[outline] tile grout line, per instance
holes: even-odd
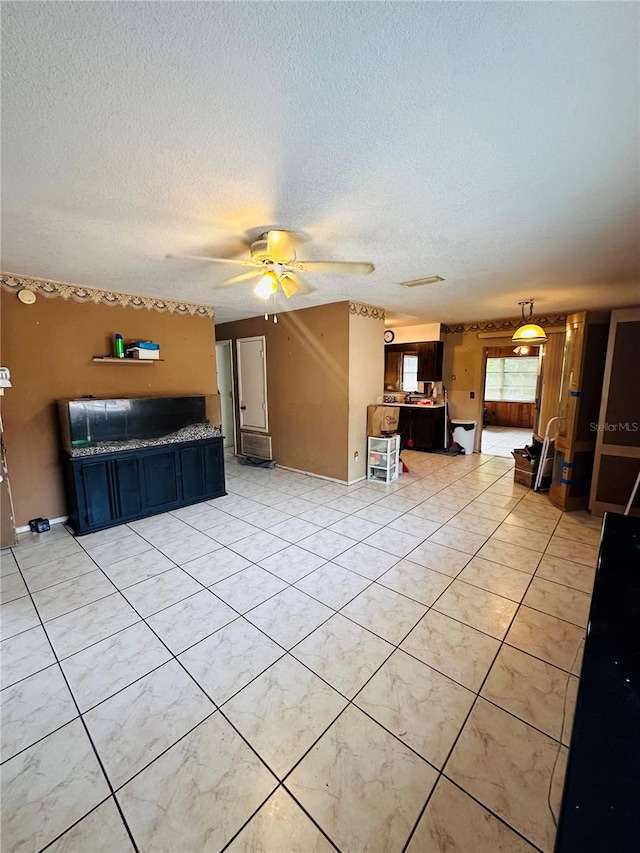
[[[68,680],[59,660],[44,623],[32,597],[30,591],[29,593],[31,600],[40,621],[40,625],[45,634],[48,643],[54,656],[55,662],[63,678],[72,700],[76,708],[79,720],[88,739],[105,781],[110,792],[110,796],[96,805],[100,805],[104,802],[113,797],[115,805],[129,837],[131,841],[135,853],[139,853],[139,849],[137,845],[121,808],[115,796],[115,792],[98,751]],[[70,827],[67,827],[63,832],[67,832]],[[79,819],[82,820],[86,814]],[[68,725],[72,720],[64,725]]]
[[[404,559],[407,559],[408,555],[403,556],[405,557],[401,557],[395,554],[391,556],[397,557],[397,559],[394,564],[393,566],[389,567],[389,569],[385,570],[382,575],[377,578],[373,579],[367,578],[368,581],[370,581],[368,585],[362,590],[358,593],[351,599],[349,599],[349,601],[353,600],[353,598],[357,597],[359,595],[367,589],[368,589],[375,583],[379,583],[380,586],[384,586],[384,584],[380,584],[379,582],[381,577],[382,577],[396,565],[397,565],[398,562]],[[297,583],[301,580],[317,571],[317,569],[313,569],[305,575],[304,574],[302,578],[298,578],[294,581],[293,582],[285,581],[281,578],[279,578],[280,580],[287,584],[287,585],[284,589],[288,588],[294,587],[292,588],[296,589],[298,588],[294,585]],[[359,693],[374,676],[379,670],[381,666],[383,666],[389,658],[395,651],[399,649],[399,645],[401,644],[398,644],[394,646],[394,647],[387,658],[383,662],[375,671],[369,678],[365,683],[360,689],[358,692]],[[168,605],[160,610],[161,611],[155,611],[154,614],[150,614],[149,617],[141,617],[142,621],[144,621],[146,625],[147,623],[147,618],[150,618],[151,615],[155,615],[155,613],[160,612],[162,612],[162,610],[166,609],[180,602],[185,600],[193,595],[199,594],[202,590],[197,591],[199,592],[193,593],[189,596],[187,596],[183,599],[181,599],[177,602],[173,602],[172,604]],[[340,610],[334,610],[336,609],[332,607],[329,609],[333,610],[333,612],[329,617],[328,615],[327,619],[318,626],[311,631],[310,633],[311,633],[321,627],[321,625],[325,624],[326,621],[331,618],[335,614],[340,612]],[[380,501],[385,499],[385,497],[389,497],[391,495],[395,494],[395,492],[390,492],[392,493],[382,493],[381,498],[376,501],[375,501],[368,505],[370,505],[370,506],[374,505]],[[454,580],[458,578],[461,571],[463,571],[463,569],[462,569],[454,576],[447,576],[450,577],[450,581],[446,588],[441,594],[442,595],[449,587]],[[457,515],[469,506],[469,503],[472,503],[475,498],[470,502],[468,502],[465,506],[461,508],[456,512],[452,518],[455,518],[456,516]],[[497,482],[503,478],[504,474],[501,475],[495,478],[494,482],[490,485],[485,487],[485,490],[491,488],[491,485],[493,485]],[[436,531],[432,531],[431,535],[437,531],[441,527],[445,524],[449,523],[452,519],[447,520],[449,521],[443,522],[437,522],[438,526],[436,529]],[[211,588],[206,586],[200,581],[196,578],[194,578],[202,587],[203,591],[205,589],[209,589],[210,592],[212,592]],[[160,637],[158,637],[163,644],[168,650],[174,659],[177,659],[177,656],[172,652],[171,651],[162,640]],[[391,590],[396,594],[401,595],[401,596],[406,598],[409,600],[413,600],[410,596],[406,596],[402,593],[397,592],[396,590]],[[287,540],[287,546],[286,544],[285,548],[297,545],[297,543],[295,542],[288,542]],[[284,654],[291,654],[292,650],[296,647],[294,646],[290,649],[284,649]],[[185,573],[191,577],[193,578],[193,576],[189,574],[188,570],[184,569],[182,566],[178,565],[177,566],[173,566],[175,567],[182,568]],[[401,517],[402,516],[410,513],[410,510],[406,510],[402,512],[401,512],[399,516],[397,517]],[[381,526],[379,529],[382,530],[386,529],[392,522],[388,522],[387,524]],[[344,707],[342,714],[346,708],[350,704],[354,703],[353,702],[353,700],[349,700],[348,697],[344,697],[347,698],[348,705]],[[414,625],[412,628],[410,628],[406,636],[399,642],[403,642],[406,637],[415,627]],[[214,712],[213,710],[212,714],[215,713],[215,709],[220,709],[220,706],[219,706],[215,704],[217,703],[213,702],[214,708]],[[159,547],[151,545],[152,548],[157,549],[160,553],[164,553],[161,551],[161,547]],[[346,517],[349,517],[355,514],[355,512],[359,511],[360,510],[355,510],[354,512],[346,514]],[[265,569],[258,563],[252,563],[253,565],[257,565],[264,570],[269,572],[269,569]],[[527,493],[524,493],[521,498],[519,498],[517,504],[516,502],[516,506],[517,506]],[[196,528],[192,528],[200,533],[203,533],[204,535],[208,535],[205,531],[201,531]],[[268,532],[268,528],[257,528],[257,531],[262,530],[265,532]],[[416,481],[413,482],[418,482],[424,477],[428,476],[430,474],[426,473],[428,474],[423,475]],[[364,541],[362,540],[354,540],[354,545],[355,545]],[[385,731],[389,731],[386,728],[376,721],[375,721],[377,725],[380,725]],[[345,567],[341,567],[346,571],[353,572],[353,570]],[[428,496],[428,497],[424,499],[427,500],[431,497],[435,496],[438,493],[434,493],[434,494]],[[144,536],[143,536],[136,531],[134,529],[134,531],[136,534],[137,535],[144,539]],[[428,541],[429,536],[422,540],[421,541],[420,545],[421,544],[426,541]],[[119,593],[122,594],[122,590],[114,585],[114,586]],[[297,645],[302,642],[306,638],[302,638],[295,644]],[[443,487],[439,490],[442,491],[449,487],[450,486],[441,486]],[[315,676],[321,678],[322,681],[324,681],[324,679],[316,673],[313,673]],[[469,560],[466,562],[468,563],[475,555],[469,555]],[[340,609],[341,609],[346,606],[349,602],[345,602],[341,607]],[[326,558],[323,557],[323,559],[325,559],[325,563],[322,564],[325,565],[331,561],[326,560]],[[516,615],[519,611],[519,609],[521,605],[521,602],[518,606],[518,607],[516,610]],[[358,626],[360,627],[364,630],[370,631],[369,630],[371,629],[368,629],[363,626]],[[244,614],[241,613],[239,614],[240,618],[245,618]],[[429,606],[426,612],[428,613],[428,612],[431,608],[434,605],[430,605],[432,606]],[[106,576],[106,572],[101,568],[103,567],[98,566],[103,572]],[[150,578],[148,579],[144,579],[141,581],[138,582],[141,583],[147,580],[152,579]],[[241,570],[237,570],[239,571],[235,573],[229,576],[232,576],[237,573],[243,571],[242,569]],[[293,515],[290,517],[293,519],[297,518],[297,516]],[[191,675],[192,678],[198,686],[199,688],[200,686],[197,681],[196,682]],[[235,729],[235,727],[231,724],[229,720],[226,721]],[[140,615],[134,606],[134,611],[139,615]],[[492,533],[491,536],[487,537],[487,542],[493,535]],[[381,549],[377,549],[380,550],[381,550],[382,553],[388,553],[390,552],[386,552]],[[260,602],[260,604],[254,606],[256,607],[261,606],[259,605],[265,602]],[[531,577],[532,580],[535,575],[535,571],[534,573]],[[271,573],[276,577],[280,577],[277,575],[274,574],[276,573]],[[402,491],[402,489],[397,489],[399,490],[395,490],[398,492]],[[416,623],[416,626],[423,617],[424,619],[424,616]],[[257,628],[257,626],[252,626],[258,629],[259,631],[262,629]],[[320,602],[325,606],[327,606],[324,602]],[[280,660],[281,660],[284,655],[277,659]],[[396,737],[393,733],[389,733],[394,737]],[[424,662],[421,662],[423,665],[428,666],[427,664],[424,664]],[[225,715],[223,713],[223,717],[226,719],[227,719]],[[502,524],[504,523],[504,519],[503,521],[498,524]],[[263,670],[263,673],[258,674],[260,675],[262,674],[267,670]],[[274,774],[273,774],[277,780],[278,777]],[[256,812],[262,807],[262,803],[261,805]],[[509,511],[511,512],[512,510],[516,508],[514,507]],[[227,602],[223,602],[228,606],[229,606]],[[425,605],[424,605],[420,602],[419,602],[422,606],[427,606]],[[260,758],[260,757],[256,751],[256,755]],[[370,546],[368,547],[373,547],[375,548],[377,546]],[[375,635],[375,632],[369,632],[371,633]],[[501,644],[499,648],[499,650],[502,646],[502,642]],[[332,722],[328,728],[330,728],[331,724],[332,726],[333,724]],[[229,550],[233,551],[232,547],[231,549],[230,547]],[[270,636],[267,634],[265,634],[266,637]],[[232,518],[236,518],[235,516],[231,516]],[[44,622],[43,624],[41,620],[41,625],[42,623],[44,628]],[[336,689],[331,685],[332,689]],[[363,577],[367,577],[365,576],[363,576],[359,575],[359,576]],[[309,593],[304,593],[307,595],[309,595]],[[314,596],[309,596],[312,598],[314,598]],[[38,611],[38,615],[40,618],[40,615]],[[57,655],[56,656],[56,660],[58,660]],[[206,694],[207,696],[206,691],[202,691],[205,692],[205,696]],[[281,783],[283,787],[284,787],[284,784]],[[480,465],[476,467],[481,467],[481,465]],[[406,487],[409,488],[411,484],[410,485]],[[421,502],[420,503],[416,505],[419,506]],[[187,524],[189,523],[187,522],[183,522]],[[214,538],[212,537],[208,537],[212,539]],[[356,572],[355,572],[355,574],[360,574]],[[129,585],[132,586],[136,584],[134,584]],[[273,594],[275,595],[279,594],[277,593]],[[266,633],[262,631],[261,631],[261,633]],[[301,663],[303,662],[299,661],[297,662]],[[321,738],[324,735],[320,735]],[[349,546],[349,548],[354,546],[352,545],[353,546]],[[224,547],[229,547],[227,546],[221,546]],[[148,542],[149,541],[145,539],[145,541],[147,541]],[[214,553],[215,555],[215,551],[211,553]],[[384,640],[387,642],[388,642],[388,640]],[[55,654],[55,649],[54,651],[54,656]],[[297,660],[297,658],[293,658],[296,660]],[[313,672],[313,670],[309,670],[312,672]],[[254,752],[255,752],[252,747],[251,747]],[[169,571],[169,569],[165,570],[168,571]],[[284,590],[285,589],[281,590],[284,592]],[[172,541],[176,541],[178,540],[174,540]],[[214,540],[212,541],[216,541],[218,540]],[[303,546],[299,546],[297,547],[301,547]],[[280,550],[284,550],[286,549],[282,549]],[[532,581],[530,581],[529,586],[531,582]],[[64,615],[66,614],[62,614],[60,615]],[[515,615],[514,613],[514,617],[515,619]],[[237,620],[233,620],[231,621],[235,621]],[[504,644],[504,640],[502,641]],[[356,698],[354,695],[354,699]],[[187,735],[183,735],[183,737],[185,736]],[[266,764],[264,761],[262,762]],[[293,766],[297,766],[297,764]],[[179,520],[183,521],[182,519]],[[196,558],[193,559],[197,559],[197,556]],[[235,608],[231,608],[234,609],[235,611]],[[271,639],[272,641],[272,638],[268,638]],[[244,738],[241,739],[245,740]],[[247,741],[244,742],[248,743]],[[314,743],[317,742],[316,740]],[[250,744],[247,745],[251,746]],[[482,492],[479,493],[482,494]],[[110,577],[109,580],[111,580]],[[213,593],[214,595],[216,594],[214,593]],[[435,605],[435,602],[437,599],[434,602]],[[157,633],[156,636],[158,636]],[[189,673],[188,673],[189,675],[191,674]],[[332,721],[335,722],[335,721],[336,720]],[[239,731],[238,734],[240,734]],[[242,735],[239,736],[242,737]],[[403,742],[401,741],[400,741],[401,743]],[[405,746],[407,746],[406,743]],[[423,757],[421,756],[420,756],[421,758]],[[269,766],[267,765],[266,765],[267,767]],[[439,774],[442,775],[442,774],[443,773]],[[457,481],[452,481],[455,482]],[[243,519],[238,519],[241,520]],[[327,528],[322,528],[325,529]],[[364,543],[367,544],[369,543]],[[236,553],[238,552],[233,552]],[[312,553],[314,552],[309,552]],[[338,556],[340,555],[335,555]],[[317,567],[320,568],[322,567]],[[428,567],[423,567],[426,568]],[[163,573],[158,573],[161,574]],[[300,591],[302,590],[297,590]],[[126,600],[126,595],[125,598]],[[271,598],[273,597],[272,595]],[[246,611],[249,612],[251,611]],[[344,615],[346,614],[341,614]],[[245,620],[248,621],[250,620]],[[353,621],[355,620],[350,620]],[[252,624],[254,623],[249,623]],[[359,623],[354,623],[357,624]],[[152,626],[147,626],[150,627]],[[216,629],[219,630],[221,629]],[[155,630],[154,633],[155,635]],[[260,676],[255,676],[258,677]],[[486,681],[486,676],[485,679]],[[324,682],[327,683],[329,682]],[[245,688],[240,688],[243,689]],[[233,694],[236,695],[238,694]],[[356,696],[358,695],[357,693]],[[107,700],[102,700],[105,701]],[[225,700],[228,701],[230,700]],[[367,712],[362,712],[365,713]],[[369,716],[371,715],[366,715]],[[463,726],[464,728],[464,723]],[[325,732],[326,734],[326,729]],[[306,752],[305,755],[307,754]],[[155,758],[154,761],[156,760]],[[145,765],[148,766],[150,765]],[[291,772],[293,771],[288,771]],[[251,819],[250,817],[249,820]],[[227,842],[230,843],[232,842]]]

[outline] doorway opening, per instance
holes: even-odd
[[[223,443],[224,448],[236,452],[235,406],[232,348],[232,342],[228,340],[216,342],[217,387],[220,395],[221,411],[221,425],[224,438]]]
[[[538,424],[540,400],[541,370],[540,347],[531,347],[527,354],[515,354],[513,346],[485,347],[484,356],[483,402],[483,428],[481,444],[481,452],[499,456],[510,456],[513,449],[530,444]]]

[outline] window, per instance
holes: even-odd
[[[402,367],[402,390],[410,392],[417,391],[418,356],[416,355],[403,354]]]
[[[487,361],[485,388],[485,401],[534,402],[537,382],[538,357],[513,357],[499,358],[489,357]]]

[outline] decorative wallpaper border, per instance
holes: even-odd
[[[112,291],[99,290],[65,283],[25,277],[3,272],[0,276],[0,286],[6,291],[16,293],[24,288],[48,298],[60,297],[66,300],[71,299],[82,303],[91,302],[95,304],[101,304],[159,311],[173,313],[186,316],[190,315],[214,318],[215,312],[212,306],[163,299],[156,297],[144,297]]]
[[[521,318],[498,320],[473,323],[466,323],[451,325],[442,324],[441,330],[446,334],[454,333],[512,331],[519,327],[522,322]],[[568,315],[535,315],[531,321],[543,327],[547,326],[564,326]]]
[[[349,313],[352,314],[377,320],[385,320],[385,311],[384,309],[368,305],[363,303],[349,302]]]

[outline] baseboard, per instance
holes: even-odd
[[[68,520],[68,516],[57,517],[49,520],[50,525],[52,525],[66,522]],[[30,528],[29,525],[24,525],[22,526],[16,527],[16,534],[27,532],[30,532]]]

